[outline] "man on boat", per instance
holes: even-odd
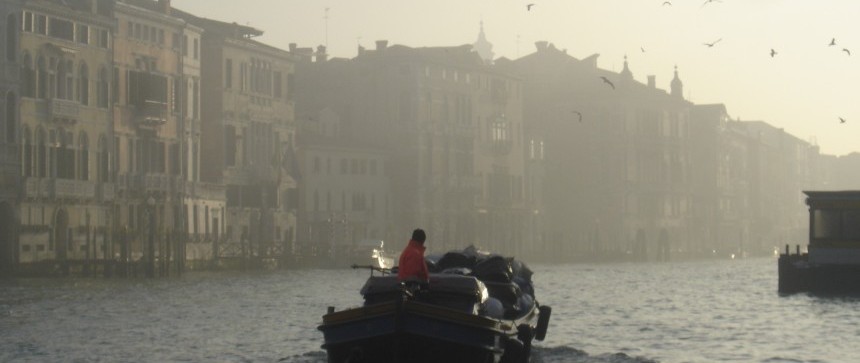
[[[429,284],[429,276],[427,264],[424,258],[426,234],[422,229],[415,229],[412,234],[412,237],[401,254],[399,259],[398,270],[398,281],[416,281],[422,284]]]

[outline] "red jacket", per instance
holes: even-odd
[[[398,268],[398,280],[402,281],[412,277],[416,278],[420,281],[429,282],[429,277],[428,268],[424,259],[424,252],[426,248],[420,243],[414,240],[410,240],[408,244],[401,254],[399,259]]]

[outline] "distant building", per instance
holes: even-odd
[[[543,175],[539,180],[545,202],[546,254],[558,258],[665,258],[670,251],[685,251],[691,238],[687,228],[691,205],[690,184],[689,103],[682,98],[680,79],[673,81],[671,94],[656,88],[655,78],[650,76],[647,85],[635,81],[626,61],[620,74],[597,68],[597,54],[580,60],[544,41],[536,43],[537,51],[514,61],[499,59],[495,64],[521,77],[524,87],[524,113],[528,119],[524,137],[540,147]]]
[[[391,151],[389,167],[385,167],[392,184],[392,221],[395,238],[408,238],[408,232],[417,227],[427,229],[430,248],[437,251],[464,247],[471,244],[501,253],[514,254],[534,249],[532,216],[534,210],[525,193],[525,144],[521,85],[515,77],[485,63],[471,46],[415,48],[400,45],[388,46],[387,41],[377,41],[375,50],[359,49],[359,56],[349,60],[339,59],[302,63],[299,71],[298,99],[299,105],[318,108],[329,107],[341,117],[344,131],[363,143],[370,143]]]
[[[0,94],[0,140],[0,276],[10,272],[19,261],[20,248],[18,235],[19,219],[18,209],[21,190],[21,180],[20,175],[21,163],[19,101],[21,95],[19,86],[21,61],[22,57],[19,46],[19,36],[21,27],[21,12],[20,8],[22,1],[11,0],[0,2],[0,29],[2,29],[2,46],[0,60]]]
[[[363,145],[340,133],[340,118],[330,109],[326,108],[319,111],[317,116],[303,120],[298,138],[299,156],[298,160],[301,167],[301,177],[299,200],[299,224],[304,228],[298,232],[298,239],[301,243],[298,253],[305,257],[315,256],[322,260],[353,249],[360,241],[370,239],[374,240],[399,241],[403,237],[394,234],[395,228],[390,222],[392,215],[391,185],[388,174],[390,152],[375,145]],[[366,261],[351,261],[355,263],[369,263],[369,254]]]
[[[491,64],[494,59],[494,53],[492,50],[493,46],[486,38],[483,27],[483,21],[481,21],[479,34],[476,42],[472,44],[474,51],[478,53],[482,60],[487,64]]]

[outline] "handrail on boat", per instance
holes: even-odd
[[[354,264],[350,266],[353,269],[366,269],[370,270],[371,276],[373,276],[373,272],[376,271],[381,273],[384,275],[390,274],[391,273],[391,269],[378,267],[377,266],[369,265],[360,265]]]

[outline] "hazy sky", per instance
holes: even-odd
[[[579,59],[599,53],[598,67],[619,72],[626,54],[635,79],[645,83],[648,75],[656,75],[658,88],[669,89],[673,66],[677,64],[687,98],[698,104],[725,103],[732,118],[764,121],[800,138],[820,145],[823,153],[839,155],[860,151],[860,25],[856,18],[860,13],[860,0],[719,0],[703,5],[704,0],[671,0],[672,5],[664,5],[662,0],[268,0],[173,0],[173,6],[203,17],[251,25],[266,32],[259,40],[286,49],[291,42],[309,48],[327,43],[330,55],[338,57],[355,57],[358,43],[371,49],[376,39],[414,47],[459,45],[475,42],[481,22],[496,55],[513,59],[535,52],[534,41],[547,40]],[[711,49],[703,44],[719,40]],[[837,46],[827,46],[835,37]],[[848,48],[854,55],[849,56],[842,48]],[[535,4],[529,12],[526,7],[530,2]],[[846,119],[846,123],[840,125],[839,117]],[[770,57],[771,48],[778,53]]]

